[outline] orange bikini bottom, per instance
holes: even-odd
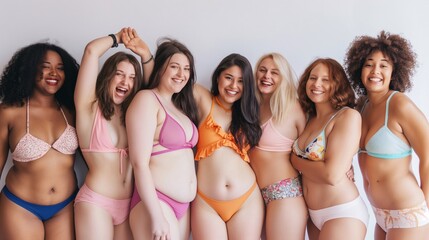
[[[245,194],[235,199],[229,200],[216,200],[208,197],[201,192],[197,190],[197,194],[209,205],[214,209],[223,220],[225,222],[229,221],[232,216],[237,212],[248,198],[257,186],[256,181]]]

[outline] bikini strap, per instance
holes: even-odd
[[[62,114],[65,120],[67,125],[69,125],[67,118],[62,108],[60,107],[62,106],[59,106]]]
[[[165,119],[166,117],[166,120],[169,116],[168,113],[160,100],[156,93],[152,90],[151,91],[154,95],[158,101],[159,103],[162,107],[166,115]],[[159,142],[155,144],[154,143],[153,147],[161,144]]]
[[[394,91],[388,98],[386,102],[385,118],[384,125],[387,126],[388,120],[389,105],[390,101],[394,94],[395,95],[397,92],[398,91]]]
[[[29,102],[29,98],[27,98],[26,109],[26,133],[29,133],[29,107],[30,103]]]
[[[344,107],[342,108],[333,114],[329,119],[323,128],[324,131],[326,127],[331,121],[331,120],[335,118],[335,116],[336,116],[345,109],[349,108],[350,107]]]
[[[162,107],[166,114],[168,114],[165,108],[157,95],[152,89],[151,91],[155,96],[158,101]]]

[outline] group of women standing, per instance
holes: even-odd
[[[188,48],[176,40],[162,39],[154,56],[133,28],[124,28],[117,33],[95,39],[86,46],[80,67],[69,54],[57,46],[43,43],[30,45],[18,51],[3,72],[0,83],[0,170],[4,167],[10,149],[13,161],[0,197],[0,239],[189,239],[191,231],[194,239],[304,239],[306,228],[310,239],[365,239],[369,213],[350,174],[353,156],[357,153],[367,195],[377,220],[375,239],[422,239],[429,233],[429,165],[429,125],[424,115],[403,92],[411,87],[411,78],[416,62],[411,46],[403,37],[382,32],[377,37],[361,36],[353,41],[346,55],[345,70],[335,59],[321,58],[311,62],[298,81],[288,61],[277,52],[261,56],[253,71],[250,62],[240,54],[231,54],[222,59],[213,72],[210,90],[196,83],[194,59]],[[79,145],[89,170],[82,187],[78,190],[73,168],[74,155]],[[110,48],[122,44],[142,59],[140,63],[132,54],[118,52],[109,57],[98,73],[100,59]],[[410,169],[412,148],[420,159],[420,182]]]

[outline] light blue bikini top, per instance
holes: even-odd
[[[411,155],[412,151],[411,147],[401,139],[393,133],[390,130],[387,125],[388,121],[389,103],[393,95],[397,93],[395,90],[388,98],[386,102],[385,119],[384,124],[370,139],[366,144],[364,149],[359,150],[359,152],[367,153],[370,156],[383,159],[393,159],[402,158]],[[365,107],[367,101],[364,106],[362,112]]]

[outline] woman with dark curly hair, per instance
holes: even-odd
[[[4,167],[10,150],[13,161],[13,165],[6,177],[5,185],[0,196],[0,239],[74,239],[73,214],[73,200],[76,194],[77,186],[76,177],[73,169],[75,152],[78,147],[76,132],[73,126],[75,122],[73,96],[79,66],[73,57],[63,49],[55,45],[47,43],[36,43],[23,48],[16,52],[3,72],[0,82],[0,144],[0,174]]]
[[[426,239],[429,232],[429,212],[428,208],[429,196],[429,124],[423,113],[417,107],[403,92],[411,88],[411,79],[416,63],[416,56],[407,40],[398,35],[382,31],[376,38],[368,36],[357,37],[351,44],[345,59],[346,70],[358,95],[363,100],[360,110],[363,118],[360,145],[359,162],[364,181],[364,187],[369,200],[373,207],[377,223],[374,234],[376,240],[385,239]],[[420,160],[420,186],[411,168],[411,161],[412,147]]]
[[[368,211],[361,197],[355,184],[347,177],[347,173],[351,166],[353,157],[357,153],[360,136],[361,120],[359,113],[353,109],[355,102],[355,95],[347,79],[346,73],[337,61],[329,58],[325,59],[317,59],[307,67],[300,79],[298,90],[299,99],[304,111],[308,116],[308,121],[305,129],[293,145],[293,153],[291,159],[293,166],[302,173],[303,191],[311,219],[317,229],[314,234],[317,239],[342,239],[346,236],[350,239],[364,239],[369,216]]]

